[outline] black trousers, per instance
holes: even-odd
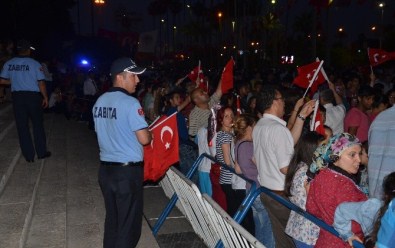
[[[143,189],[142,185],[143,181],[143,166],[122,167],[110,166],[101,165],[99,171],[99,182],[104,199],[106,211],[103,248],[127,248],[136,247],[141,235],[143,207]]]
[[[30,160],[34,159],[36,152],[39,157],[44,156],[47,151],[46,142],[46,137],[43,122],[43,117],[42,98],[41,94],[37,92],[27,91],[16,91],[12,93],[12,98],[15,120],[19,138],[19,141],[22,153],[26,160]],[[30,132],[29,125],[29,120],[31,121],[32,125],[34,141],[34,146]]]

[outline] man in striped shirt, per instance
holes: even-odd
[[[223,80],[220,80],[216,90],[213,95],[209,97],[207,92],[200,88],[194,89],[191,93],[191,99],[195,106],[192,110],[189,116],[189,129],[188,133],[191,139],[194,140],[200,128],[208,126],[208,119],[211,113],[211,109],[215,104],[219,103],[222,95],[221,85]]]

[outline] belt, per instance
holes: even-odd
[[[270,191],[280,196],[285,197],[285,192],[283,191],[275,190],[271,190],[270,188]]]
[[[143,162],[142,161],[138,162],[125,162],[127,163],[116,162],[100,161],[101,165],[109,166],[124,167],[130,167],[139,166],[143,166]]]

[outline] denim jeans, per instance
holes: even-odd
[[[197,158],[197,152],[192,146],[180,143],[179,146],[179,150],[180,162],[179,160],[180,171],[185,175],[187,175],[188,171],[192,168],[193,164]],[[197,169],[190,180],[196,184],[197,185],[199,185],[198,176],[198,172]]]
[[[309,245],[300,241],[299,241],[295,239],[293,239],[294,242],[297,248],[314,248],[314,245]]]
[[[255,235],[256,239],[260,241],[262,244],[268,248],[275,248],[275,241],[269,216],[267,211],[261,201],[259,196],[258,196],[253,203],[252,207],[253,215],[255,226]]]

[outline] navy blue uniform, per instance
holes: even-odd
[[[46,137],[43,124],[43,112],[42,103],[43,99],[40,91],[39,84],[44,82],[45,76],[39,62],[29,57],[15,57],[4,64],[0,77],[11,82],[12,99],[14,112],[21,150],[23,155],[27,161],[33,161],[36,152],[39,158],[45,157],[47,153],[46,144]],[[29,119],[32,123],[34,140],[34,146],[29,129]]]

